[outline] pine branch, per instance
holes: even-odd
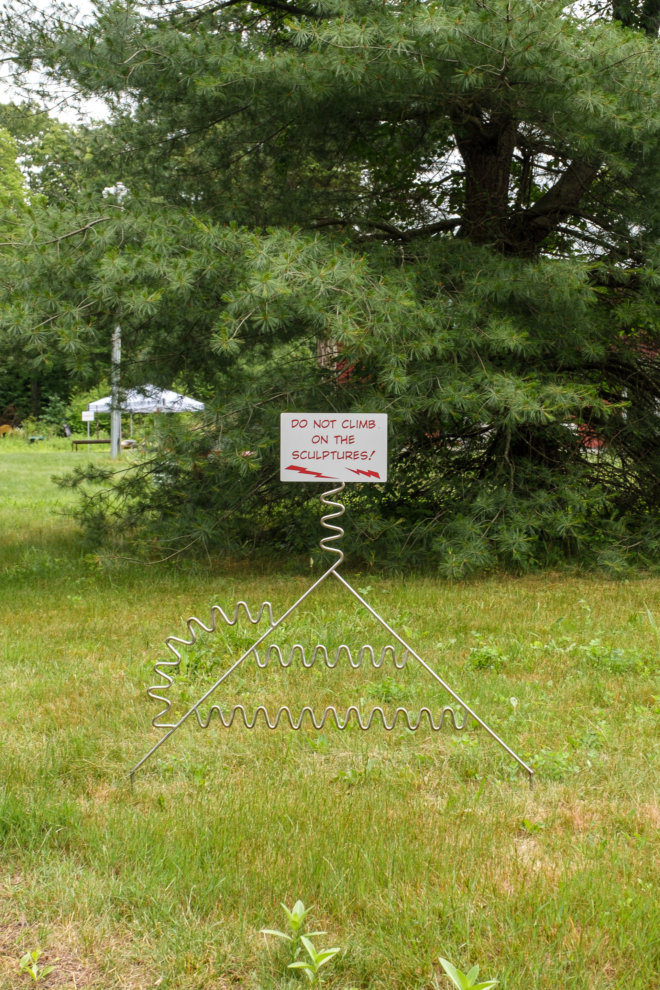
[[[559,178],[534,204],[515,216],[504,233],[508,248],[520,253],[521,248],[529,253],[535,251],[552,231],[557,229],[560,222],[579,213],[579,205],[580,201],[598,175],[600,166],[582,162],[572,162]]]
[[[318,19],[320,15],[311,8],[306,8],[284,2],[284,0],[261,0],[256,4],[249,3],[248,0],[227,0],[203,8],[194,14],[190,15],[181,22],[184,27],[193,24],[213,15],[238,6],[245,6],[251,14],[258,8],[264,8],[268,11],[275,11],[305,18]]]
[[[315,229],[331,226],[345,227],[349,226],[354,227],[361,223],[374,228],[389,237],[407,242],[420,237],[429,236],[435,233],[452,230],[462,222],[460,217],[453,217],[418,227],[409,229],[403,229],[385,221],[366,219],[359,221],[352,221],[340,218],[320,218],[312,222],[311,226]]]
[[[41,247],[59,243],[64,240],[86,232],[101,223],[109,221],[113,217],[107,216],[93,220],[81,227],[54,238],[46,241],[30,242],[4,242],[0,243],[0,247],[33,246]],[[123,211],[121,207],[116,208]]]
[[[631,251],[628,244],[618,246],[610,241],[599,237],[593,233],[589,234],[581,230],[564,225],[559,225],[556,230],[575,241],[583,241],[606,251],[609,256],[616,256],[623,259],[627,258],[633,261],[637,264],[643,264],[645,259],[642,254]]]
[[[595,179],[601,166],[580,162],[572,162],[554,185],[543,194],[526,212],[529,222],[542,223],[558,216],[564,216],[574,212],[578,205],[581,198]]]

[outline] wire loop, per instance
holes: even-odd
[[[344,528],[329,521],[335,519],[342,517],[345,511],[345,507],[343,503],[329,499],[328,496],[336,495],[344,490],[345,485],[342,481],[337,488],[329,490],[321,495],[321,501],[323,505],[332,507],[339,510],[333,513],[326,513],[321,519],[321,524],[325,529],[333,531],[334,535],[326,536],[320,540],[320,545],[323,550],[337,554],[339,559],[334,564],[335,569],[344,561],[344,554],[342,549],[337,546],[331,546],[328,544],[342,539],[344,535]]]

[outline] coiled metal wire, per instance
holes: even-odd
[[[265,671],[272,663],[287,670],[298,662],[304,669],[310,669],[319,664],[333,670],[343,661],[354,670],[367,666],[380,670],[385,663],[390,661],[396,670],[405,669],[411,655],[407,649],[400,655],[392,644],[386,644],[378,654],[370,644],[364,644],[355,654],[347,644],[342,644],[330,653],[324,644],[316,644],[309,656],[304,645],[297,643],[284,652],[278,644],[269,644],[263,655],[254,646],[247,651],[246,658],[253,658],[258,668]],[[161,722],[162,716],[167,715],[171,707],[171,698],[155,692],[168,690],[174,681],[169,671],[180,666],[181,658],[179,651],[173,646],[174,642],[191,647],[197,642],[196,625],[208,632],[217,629],[217,615],[227,616],[223,610],[216,607],[211,626],[207,626],[196,618],[188,619],[188,626],[192,637],[188,640],[172,637],[165,641],[177,658],[172,661],[159,661],[153,669],[164,678],[164,683],[150,687],[147,693],[152,700],[163,702],[165,707],[152,721],[155,728],[169,728],[176,723]],[[269,603],[264,603],[259,610],[260,615]],[[227,621],[230,626],[236,623]],[[259,621],[251,618],[252,623]]]
[[[232,706],[227,713],[217,703],[209,709],[205,718],[196,710],[199,727],[208,728],[213,716],[217,716],[224,727],[230,729],[238,715],[247,729],[254,729],[260,717],[270,730],[278,729],[281,720],[285,718],[292,730],[300,730],[307,718],[315,730],[322,730],[329,723],[333,723],[337,729],[342,731],[354,724],[363,731],[369,730],[374,722],[379,720],[386,731],[393,731],[400,720],[409,731],[418,731],[425,716],[430,729],[437,732],[442,728],[445,720],[449,720],[456,731],[466,729],[469,717],[466,711],[460,719],[451,707],[446,706],[436,718],[428,707],[423,707],[415,714],[402,707],[397,707],[389,716],[381,706],[376,706],[364,713],[355,705],[349,706],[342,715],[334,706],[327,706],[319,716],[310,706],[304,706],[295,715],[287,705],[279,707],[272,717],[265,705],[259,705],[250,714],[242,704]]]
[[[340,731],[353,724],[365,731],[378,721],[386,731],[392,731],[400,720],[411,731],[418,730],[424,720],[432,731],[439,731],[447,720],[458,731],[466,729],[470,717],[487,732],[527,773],[532,784],[533,771],[392,628],[337,571],[345,556],[336,544],[344,535],[344,529],[335,522],[344,515],[344,504],[330,499],[345,489],[342,483],[321,496],[322,504],[337,511],[324,513],[321,526],[331,532],[320,540],[320,548],[338,556],[331,566],[275,621],[270,601],[263,602],[254,615],[244,600],[237,602],[230,617],[219,605],[212,606],[209,626],[194,616],[187,620],[188,639],[171,636],[164,641],[175,659],[157,661],[153,670],[163,681],[148,688],[147,693],[152,700],[165,705],[152,720],[154,727],[168,730],[131,770],[130,777],[155,753],[158,748],[194,714],[200,727],[207,728],[215,715],[226,729],[238,720],[251,730],[261,718],[269,729],[276,729],[283,720],[294,730],[299,730],[307,719],[317,731],[332,723]],[[327,706],[319,715],[307,704],[294,714],[288,706],[280,706],[272,716],[264,705],[258,705],[250,714],[242,704],[233,705],[226,714],[221,704],[214,704],[204,716],[200,708],[223,682],[251,655],[261,670],[274,662],[285,668],[298,661],[307,669],[320,662],[332,670],[345,660],[354,670],[366,663],[379,670],[387,659],[400,671],[412,657],[462,707],[461,717],[448,705],[435,716],[427,706],[415,714],[400,706],[388,715],[380,705],[365,712],[351,704],[342,715],[335,706]],[[298,642],[285,652],[275,643],[270,643],[263,655],[258,651],[261,644],[330,576],[334,577],[392,637],[404,651],[398,654],[395,645],[387,644],[378,655],[371,645],[364,644],[355,655],[347,644],[342,644],[331,654],[323,644],[316,644],[309,656]],[[242,610],[249,622],[257,626],[267,616],[268,627],[251,645],[176,722],[164,722],[172,706],[169,692],[182,659],[179,647],[193,647],[197,641],[198,630],[213,634],[221,622],[230,627],[236,625]]]
[[[235,626],[243,610],[248,620],[254,626],[260,623],[264,615],[268,616],[269,628],[273,628],[275,624],[271,602],[264,601],[254,615],[245,601],[241,600],[235,604],[231,618],[220,605],[212,605],[210,622],[209,626],[194,616],[187,619],[186,624],[189,635],[189,639],[173,636],[166,637],[165,644],[176,659],[171,660],[161,659],[154,666],[154,673],[163,678],[163,682],[148,687],[147,694],[149,698],[164,705],[152,720],[153,726],[157,728],[171,728],[174,723],[163,722],[162,718],[169,713],[172,702],[169,697],[158,692],[169,691],[173,683],[173,676],[180,667],[182,656],[176,644],[181,647],[193,647],[197,641],[199,629],[206,633],[214,633],[221,623],[228,626]]]
[[[337,494],[344,490],[344,483],[342,482],[339,486],[326,492],[321,495],[321,503],[326,506],[331,506],[337,510],[335,513],[326,513],[321,519],[321,526],[326,529],[332,531],[335,535],[325,536],[320,541],[320,547],[324,550],[337,554],[339,559],[334,564],[335,569],[344,561],[344,554],[342,549],[337,546],[331,546],[330,544],[342,539],[344,535],[344,529],[340,526],[330,521],[342,517],[345,511],[345,507],[343,503],[333,501],[327,497]]]

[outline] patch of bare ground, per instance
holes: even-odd
[[[629,801],[605,801],[598,803],[582,799],[568,799],[561,802],[556,809],[556,817],[558,824],[578,835],[584,835],[599,828],[604,829],[619,821],[626,821],[631,831],[641,831],[647,828],[660,828],[660,803],[656,801],[647,801],[639,804]]]
[[[643,803],[636,808],[636,816],[638,821],[660,829],[660,802],[656,801],[652,802],[647,802]]]
[[[21,987],[35,985],[35,981],[29,973],[20,971],[20,960],[27,953],[39,949],[41,954],[36,963],[39,970],[53,965],[53,971],[38,979],[38,984],[46,990],[100,990],[108,986],[97,969],[84,957],[74,931],[68,927],[51,931],[47,937],[40,935],[38,925],[24,920],[5,922],[0,921],[0,990],[17,990]],[[129,984],[121,984],[128,989]]]
[[[543,848],[542,842],[533,835],[523,835],[515,837],[513,842],[516,860],[519,867],[533,874],[542,874],[546,880],[554,884],[558,884],[560,880],[566,873],[566,864],[559,854],[553,857],[547,850]]]
[[[81,807],[84,812],[90,812],[97,811],[115,800],[120,789],[116,784],[103,781],[103,782],[91,785],[87,788],[87,792],[78,799]]]

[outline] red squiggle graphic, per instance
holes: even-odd
[[[320,479],[325,480],[337,480],[329,476],[325,475],[318,472],[315,472],[300,466],[295,465],[291,465],[286,468],[287,471],[293,471]]]
[[[380,478],[380,474],[375,471],[365,471],[358,469],[349,469],[353,473],[360,475],[365,475],[363,476],[369,477]]]

